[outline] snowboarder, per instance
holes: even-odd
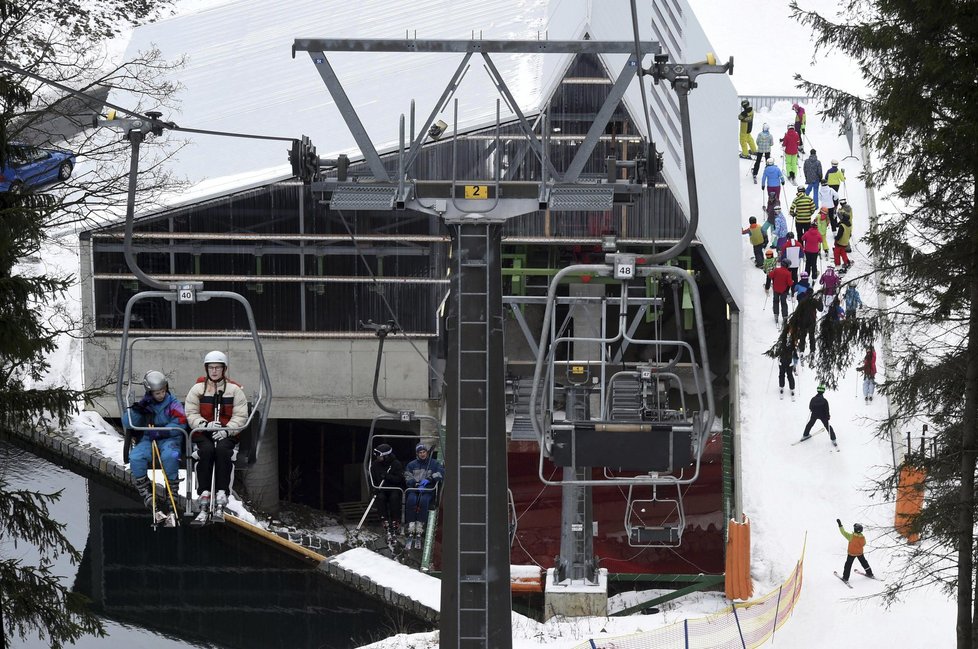
[[[768,159],[763,173],[761,182],[762,190],[766,190],[768,197],[768,209],[771,214],[773,204],[780,204],[780,193],[785,179],[780,169],[775,165],[773,160]]]
[[[876,359],[876,353],[873,345],[869,343],[864,357],[862,363],[858,366],[863,376],[863,388],[864,400],[867,404],[872,402],[876,386],[875,381],[875,376],[877,372]]]
[[[781,317],[786,319],[788,311],[787,304],[787,296],[793,284],[790,269],[789,271],[790,263],[786,260],[782,260],[781,265],[773,270],[769,275],[774,291],[773,304],[773,308],[775,323],[777,323],[779,318],[779,307],[780,305]]]
[[[746,159],[751,159],[757,148],[756,144],[751,134],[754,112],[748,100],[741,100],[741,105],[742,109],[738,117],[740,125],[739,128],[739,139],[742,151],[740,157]]]
[[[400,532],[402,495],[405,484],[404,467],[394,454],[392,447],[388,444],[384,443],[377,446],[373,451],[373,460],[370,464],[371,490],[373,495],[377,498],[382,525],[385,532],[388,546],[393,550]]]
[[[861,298],[858,290],[857,290],[855,281],[849,283],[844,298],[846,317],[847,319],[852,318],[856,318],[858,309],[862,306]]]
[[[810,438],[810,432],[816,421],[821,422],[822,424],[829,433],[833,445],[837,447],[836,435],[834,430],[829,423],[830,419],[830,411],[829,404],[824,395],[826,388],[824,384],[820,384],[817,388],[817,393],[811,400],[809,406],[811,417],[804,430],[802,440],[806,440]]]
[[[162,372],[151,370],[144,375],[143,382],[145,393],[141,400],[125,411],[122,420],[123,427],[128,430],[134,427],[151,429],[131,432],[138,440],[129,453],[130,469],[135,479],[136,489],[148,508],[154,509],[152,489],[147,467],[153,463],[152,443],[156,442],[163,470],[174,494],[178,492],[179,470],[187,422],[187,418],[184,408],[170,391],[167,378]],[[162,523],[167,527],[176,527],[176,517],[170,506],[169,500],[164,497],[162,507],[155,509],[155,523]]]
[[[812,227],[812,220],[816,210],[815,202],[807,195],[802,187],[797,188],[796,196],[789,209],[789,213],[793,218],[795,222],[795,228],[799,239],[803,236],[806,230]]]
[[[754,259],[756,267],[761,268],[763,263],[764,233],[761,228],[757,223],[756,217],[750,217],[748,227],[742,230],[742,234],[749,234],[749,241],[753,248]]]
[[[789,181],[794,183],[798,165],[797,166],[800,143],[800,135],[795,129],[794,125],[788,125],[786,134],[780,140],[783,146],[785,155],[785,169]]]
[[[872,570],[868,562],[864,556],[864,550],[866,541],[863,533],[863,526],[859,523],[854,523],[853,530],[851,534],[846,531],[840,519],[837,519],[837,523],[840,533],[848,540],[847,553],[847,558],[845,562],[842,579],[847,585],[850,576],[853,562],[858,559],[865,572],[866,577],[875,578]]]
[[[806,185],[805,190],[805,194],[810,196],[813,201],[818,199],[817,195],[823,173],[821,162],[817,159],[816,150],[811,148],[809,157],[806,159],[803,167],[804,171]]]
[[[406,545],[407,549],[420,549],[428,516],[428,511],[432,500],[436,492],[437,485],[444,479],[444,468],[441,463],[429,456],[430,450],[424,443],[419,443],[416,447],[416,458],[409,463],[405,470],[405,481],[407,487],[405,509],[405,522],[407,529],[408,541]]]
[[[227,505],[233,468],[231,459],[241,431],[248,418],[247,398],[241,385],[227,377],[228,367],[228,358],[223,352],[215,350],[206,354],[203,360],[205,376],[199,377],[185,399],[186,412],[197,454],[196,473],[200,511],[193,524],[204,524],[210,514],[212,475],[214,478],[214,510],[220,514]]]
[[[757,183],[757,176],[760,166],[762,158],[766,160],[770,159],[770,155],[773,144],[773,137],[769,130],[769,126],[766,122],[762,127],[762,131],[758,136],[756,140],[757,150],[755,160],[752,171],[752,178],[755,184]]]
[[[795,396],[795,380],[794,373],[795,351],[794,347],[787,341],[783,347],[779,355],[779,392],[780,398],[783,398],[784,392],[785,380],[787,379],[790,391],[790,396],[794,402]]]

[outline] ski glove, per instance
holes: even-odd
[[[427,479],[425,479],[420,482],[419,486],[422,488],[427,488],[431,482]]]
[[[211,421],[206,424],[206,427],[211,429],[216,428],[221,428],[222,424],[218,421]]]
[[[436,472],[432,474],[432,479],[437,480],[441,480],[443,477],[441,473],[437,472]]]
[[[836,521],[839,527],[841,528],[842,526],[841,520],[840,519],[836,519]]]
[[[228,431],[224,430],[219,430],[212,433],[211,437],[214,442],[220,441],[228,437]]]

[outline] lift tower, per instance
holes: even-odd
[[[507,505],[507,463],[504,412],[504,371],[502,354],[501,225],[510,218],[540,210],[610,210],[614,202],[631,202],[651,179],[646,166],[655,161],[655,148],[647,141],[634,178],[629,181],[583,181],[581,173],[630,83],[642,75],[641,60],[661,53],[657,42],[333,39],[295,39],[292,52],[307,52],[356,142],[372,178],[347,179],[345,163],[321,160],[310,165],[314,153],[293,152],[293,167],[314,171],[305,177],[313,191],[325,195],[332,210],[407,210],[436,215],[446,222],[452,237],[451,284],[448,321],[449,350],[446,377],[449,408],[445,445],[449,474],[445,484],[442,557],[441,646],[447,649],[463,648],[506,649],[512,646]],[[449,103],[474,54],[482,57],[493,84],[514,114],[530,151],[539,159],[542,175],[536,182],[502,180],[497,154],[493,180],[476,182],[456,179],[454,159],[452,178],[417,179],[414,166],[425,140],[441,138],[448,126],[435,117]],[[545,115],[540,121],[542,137],[530,124],[495,65],[491,54],[628,54],[628,58],[566,170],[556,170],[549,156]],[[405,122],[401,115],[396,178],[389,173],[327,57],[328,52],[439,53],[461,55],[461,61],[422,126],[416,132],[412,107],[409,141],[405,141]],[[499,151],[499,103],[497,99],[496,147]],[[333,166],[335,175],[320,173]],[[453,127],[453,149],[458,135]]]

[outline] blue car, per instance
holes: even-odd
[[[28,188],[59,181],[65,181],[71,176],[75,162],[75,155],[69,151],[58,149],[44,149],[13,142],[10,146],[10,154],[5,166],[0,171],[0,191],[8,191],[13,188]]]

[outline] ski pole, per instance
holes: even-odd
[[[173,512],[176,519],[176,507],[175,500],[169,479],[164,468],[163,469],[164,482],[171,508],[171,512]],[[158,457],[161,468],[163,467],[163,461],[156,441],[154,440],[152,443],[153,452],[155,453],[154,463]]]
[[[363,515],[360,520],[357,526],[355,531],[359,531],[364,523],[376,500],[379,494],[374,494],[365,510]],[[378,488],[382,488],[386,480],[386,476],[382,480]]]
[[[155,476],[156,466],[156,454],[151,452],[151,464],[153,476],[151,479],[151,485],[152,505],[151,509],[152,513],[152,524],[154,531],[157,527],[156,515],[157,511],[156,486]],[[151,440],[152,450],[156,450],[156,444],[155,440]]]

